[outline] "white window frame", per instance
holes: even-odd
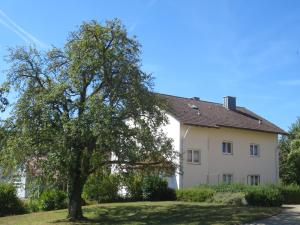
[[[251,143],[250,142],[249,149],[249,155],[252,157],[260,157],[260,145],[259,144]],[[258,154],[253,154],[254,152],[254,148],[255,150],[254,146],[257,146],[257,152],[256,153]],[[253,150],[252,151],[251,153],[251,146]]]
[[[222,174],[222,183],[227,184],[232,184],[233,182],[233,174],[227,173],[226,174]],[[230,180],[229,178],[230,176]]]
[[[188,149],[187,152],[187,163],[194,164],[200,164],[201,162],[201,152],[200,150]],[[198,152],[199,159],[198,163],[197,161],[194,161],[194,152]],[[188,156],[189,152],[192,152],[192,159],[190,162]]]
[[[252,175],[248,175],[247,178],[247,183],[248,185],[252,185],[255,186],[260,185],[260,175],[258,174],[250,174]]]
[[[233,142],[231,141],[225,140],[222,142],[221,149],[223,154],[226,155],[233,155]],[[225,142],[225,146],[228,146],[229,143],[231,146],[231,151],[229,154],[228,149],[228,147],[225,148],[226,152],[223,151],[223,146]]]

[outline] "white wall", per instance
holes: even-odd
[[[168,114],[167,113],[168,121],[169,122],[165,127],[164,125],[163,130],[168,137],[173,139],[173,147],[175,151],[180,152],[180,124],[178,120],[177,120],[172,116]],[[180,171],[177,171],[177,172],[174,176],[170,177],[168,177],[168,181],[169,187],[176,189],[178,189],[180,184],[180,175],[177,173]],[[179,164],[179,160],[178,158],[178,162]]]
[[[276,158],[278,142],[276,134],[229,128],[208,128],[183,125],[181,127],[181,132],[183,155],[183,165],[182,187],[189,187],[198,185],[201,183],[206,183],[215,184],[222,181],[222,174],[233,174],[234,182],[247,183],[247,175],[260,175],[260,179],[261,183],[275,183],[278,179],[277,156]],[[186,149],[197,150],[201,150],[201,164],[196,164],[188,163]],[[222,152],[222,142],[225,140],[233,142],[233,155],[224,155]],[[260,148],[260,157],[253,157],[249,155],[249,147],[251,143],[259,144]]]

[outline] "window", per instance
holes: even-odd
[[[200,163],[200,151],[198,150],[188,150],[187,153],[187,162],[194,163]]]
[[[259,145],[255,144],[250,144],[250,156],[259,156]]]
[[[223,174],[223,183],[227,184],[231,184],[233,181],[233,175],[231,174]]]
[[[249,175],[248,178],[248,184],[253,185],[259,185],[260,183],[260,176],[258,175]]]
[[[223,142],[222,145],[222,150],[223,154],[233,154],[232,143],[233,142]]]

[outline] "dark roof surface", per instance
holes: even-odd
[[[224,127],[237,128],[251,130],[274,133],[281,134],[286,134],[286,132],[272,123],[268,121],[260,116],[245,108],[237,106],[235,110],[229,110],[225,108],[222,104],[204,101],[196,99],[180,97],[163,94],[158,94],[167,101],[170,108],[168,112],[172,115],[183,124],[200,126],[209,127]]]

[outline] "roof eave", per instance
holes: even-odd
[[[288,133],[282,130],[283,131],[273,131],[257,129],[246,128],[230,126],[223,125],[217,124],[215,126],[211,126],[198,124],[187,123],[183,122],[183,124],[191,126],[205,127],[208,128],[221,128],[221,127],[237,129],[247,130],[259,132],[270,133],[284,135],[288,135]]]

